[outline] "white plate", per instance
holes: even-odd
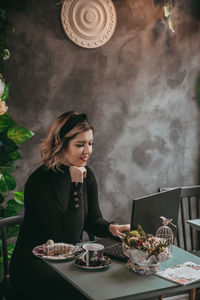
[[[78,246],[75,246],[75,249],[73,254],[72,255],[64,254],[57,255],[47,256],[44,255],[43,247],[44,246],[40,245],[36,247],[32,250],[32,251],[35,256],[48,260],[53,261],[59,261],[70,260],[75,258],[82,254],[83,250],[82,247]]]
[[[76,261],[76,259],[73,263],[73,265],[74,265],[80,269],[85,270],[91,271],[104,270],[108,268],[112,263],[112,260],[108,257],[104,257],[105,261],[105,264],[103,265],[93,267],[89,267],[85,265],[79,265]]]

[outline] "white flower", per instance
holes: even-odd
[[[0,100],[0,115],[3,115],[8,109],[8,108],[5,103],[5,102]]]
[[[4,54],[3,59],[5,60],[9,59],[10,55],[10,53],[8,49],[4,49]]]
[[[5,84],[2,80],[1,78],[0,80],[0,98],[1,98],[4,92],[5,86]]]

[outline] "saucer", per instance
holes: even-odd
[[[73,263],[73,265],[74,265],[78,268],[84,270],[92,271],[105,270],[112,264],[112,260],[109,257],[105,256],[104,255],[104,260],[99,264],[101,265],[95,266],[86,266],[86,264],[82,259],[81,257],[76,258]]]

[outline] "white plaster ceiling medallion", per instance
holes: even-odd
[[[68,37],[76,44],[82,47],[87,48],[96,48],[101,46],[106,43],[110,39],[114,32],[116,25],[116,11],[112,0],[65,0],[62,5],[61,14],[61,21],[65,32]]]

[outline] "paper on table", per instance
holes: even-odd
[[[196,264],[192,262],[185,262],[185,263],[168,268],[166,270],[157,272],[155,275],[159,275],[158,276],[176,283],[182,285],[187,285],[195,282],[200,280],[200,265]]]

